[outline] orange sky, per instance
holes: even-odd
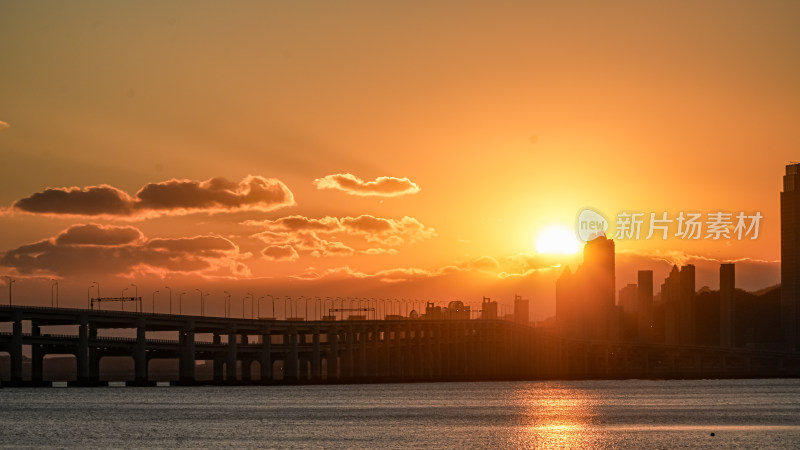
[[[0,251],[34,259],[23,263],[6,255],[0,272],[17,278],[15,297],[49,305],[48,278],[60,278],[62,299],[77,305],[95,279],[115,295],[134,281],[149,295],[169,282],[179,290],[208,289],[213,304],[222,302],[222,291],[331,296],[353,295],[478,301],[483,294],[508,303],[515,293],[531,298],[540,317],[551,313],[554,271],[535,252],[533,241],[543,227],[556,223],[571,227],[580,208],[591,206],[613,218],[618,211],[760,211],[764,217],[758,240],[618,242],[617,286],[634,281],[637,268],[654,268],[659,285],[671,260],[698,263],[698,283],[715,287],[717,261],[751,258],[736,271],[742,287],[754,289],[778,282],[779,236],[778,194],[784,165],[800,157],[795,149],[800,121],[800,5],[796,2],[549,2],[368,2],[157,3],[115,4],[97,2],[0,5],[0,122],[0,208],[49,189],[109,185],[130,211],[124,215],[75,215],[27,213],[13,207],[0,216]],[[349,172],[365,182],[393,176],[395,196],[353,195],[342,189],[322,189],[313,181]],[[283,199],[218,198],[221,191],[245,193],[255,181],[290,193]],[[304,232],[288,231],[279,219],[292,216],[314,219]],[[179,193],[158,191],[170,179],[190,180]],[[205,189],[200,183],[214,177],[231,181],[227,187]],[[154,197],[142,201],[135,193],[153,182]],[[50,239],[48,249],[24,247]]]

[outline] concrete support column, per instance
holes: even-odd
[[[229,383],[234,383],[237,379],[237,342],[236,325],[234,324],[230,326],[228,334],[228,339],[226,357],[226,381]]]
[[[363,325],[358,327],[358,332],[359,336],[358,341],[358,377],[365,377],[367,374],[367,352],[368,332],[366,326]]]
[[[432,352],[434,376],[438,379],[443,378],[444,374],[444,365],[443,367],[444,359],[443,351],[444,337],[444,328],[440,323],[432,326],[435,334],[434,337],[434,342]]]
[[[88,318],[85,314],[80,318],[78,346],[76,350],[77,370],[77,379],[79,384],[88,385],[90,380],[89,341],[89,331]]]
[[[261,382],[269,382],[273,381],[273,364],[271,354],[271,332],[268,326],[262,330],[262,346],[260,356],[260,372]]]
[[[430,334],[429,324],[419,324],[420,339],[419,343],[420,343],[419,349],[420,357],[419,359],[420,363],[420,373],[422,378],[426,379],[430,379],[431,375],[429,354]]]
[[[135,384],[146,384],[148,380],[148,376],[146,350],[146,324],[144,318],[140,318],[137,322],[137,330],[136,341],[134,351],[135,379]]]
[[[34,344],[31,347],[32,358],[31,361],[31,377],[33,382],[43,382],[43,358],[44,356],[42,346]],[[41,336],[40,328],[37,324],[32,324],[31,331],[31,336]]]
[[[460,374],[460,371],[458,355],[458,334],[457,325],[451,322],[446,325],[448,337],[447,352],[448,370],[450,378],[458,378]]]
[[[22,322],[21,318],[15,318],[12,327],[12,338],[9,350],[11,367],[11,383],[18,383],[22,382],[22,368],[23,364],[22,349],[23,336],[22,329]]]
[[[244,382],[249,382],[251,379],[251,370],[252,358],[246,358],[242,355],[241,362],[241,380]],[[244,345],[248,344],[249,340],[247,335],[243,334],[241,336],[241,344]]]
[[[179,342],[180,347],[179,370],[179,380],[182,382],[187,382],[191,383],[196,381],[195,338],[195,326],[193,321],[187,321],[181,331]]]
[[[352,326],[347,326],[345,329],[345,351],[343,357],[343,377],[348,378],[352,378],[355,372],[353,367],[354,363],[354,331]]]
[[[412,349],[414,372],[414,376],[416,379],[420,379],[424,378],[423,357],[423,353],[424,343],[422,337],[422,327],[419,323],[412,326],[414,336]]]
[[[213,360],[213,380],[218,383],[224,382],[224,359],[216,356]],[[213,344],[217,345],[221,345],[221,336],[217,333],[213,333]]]
[[[328,380],[339,379],[339,366],[338,362],[339,348],[339,335],[338,328],[334,326],[328,332],[327,336],[329,348],[329,352],[327,356],[327,376]]]
[[[391,327],[393,334],[393,338],[391,344],[391,364],[392,368],[391,371],[393,376],[397,378],[401,378],[405,376],[403,358],[403,334],[400,326],[395,325]]]
[[[312,344],[311,365],[311,376],[312,380],[319,380],[322,378],[321,367],[321,359],[320,336],[319,329],[316,325],[313,330]]]
[[[89,351],[89,384],[96,387],[100,382],[100,363],[102,356],[99,350],[90,346]]]
[[[298,353],[299,355],[298,346],[298,333],[296,327],[292,326],[289,331],[289,350],[284,365],[285,367],[284,374],[287,381],[294,382],[298,381],[299,375],[298,370],[299,360]]]
[[[383,338],[380,352],[382,356],[380,374],[384,377],[391,377],[392,375],[391,355],[392,350],[391,341],[391,327],[384,327]]]

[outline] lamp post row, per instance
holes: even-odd
[[[375,320],[379,312],[378,305],[382,305],[384,315],[396,314],[403,317],[401,306],[405,305],[405,316],[409,316],[409,305],[413,310],[419,303],[420,307],[419,315],[422,311],[422,307],[426,302],[406,299],[358,298],[327,297],[323,299],[315,295],[313,305],[314,321],[325,316],[325,309],[327,302],[331,302],[331,310],[336,310],[336,301],[340,302],[341,319],[344,319],[345,302],[349,301],[350,309],[362,310],[369,312],[372,304],[376,305],[371,311]],[[242,299],[242,319],[246,316],[245,311],[246,299],[250,297],[251,319],[256,317],[261,318],[260,305],[262,300],[269,298],[271,305],[271,319],[277,319],[275,312],[275,296],[271,294],[257,298],[253,294],[248,292]],[[312,297],[300,296],[293,300],[291,296],[285,296],[284,303],[284,320],[297,317],[297,301],[303,300],[305,309],[304,319],[309,318],[308,309],[308,304]],[[51,307],[59,307],[58,299],[59,287],[58,280],[51,279]],[[97,298],[100,298],[100,283],[94,280],[87,288],[87,301],[91,307],[91,290],[95,287]],[[200,303],[200,315],[205,316],[205,300],[211,293],[205,293],[198,288]],[[9,307],[13,305],[12,298],[12,285],[16,280],[8,276],[3,276],[8,286]],[[231,305],[231,294],[225,290],[225,317],[229,317]],[[131,283],[129,287],[123,288],[121,296],[125,297],[125,292],[132,287],[134,288],[134,298],[138,298],[138,285]],[[165,286],[169,293],[169,314],[172,314],[172,290],[171,286]],[[178,314],[182,314],[182,297],[188,293],[184,291],[179,294]],[[160,290],[155,290],[152,294],[152,312],[155,313],[155,299]]]

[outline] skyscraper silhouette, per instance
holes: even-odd
[[[726,263],[720,265],[720,346],[727,347],[731,347],[735,345],[735,320],[734,298],[735,292],[735,265],[732,263]]]
[[[638,270],[637,303],[637,335],[640,340],[648,341],[652,339],[652,327],[653,315],[652,311],[653,305],[653,270]]]
[[[584,244],[584,257],[583,262],[573,275],[567,267],[557,281],[556,288],[556,320],[561,333],[573,337],[606,340],[619,330],[612,330],[616,322],[613,317],[615,310],[615,242],[602,235]]]
[[[784,340],[788,349],[793,350],[800,349],[798,342],[798,322],[800,310],[798,306],[798,297],[800,290],[800,164],[791,164],[786,166],[786,173],[783,178],[783,191],[780,195],[781,215],[781,318]]]

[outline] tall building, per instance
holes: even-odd
[[[695,266],[690,264],[682,267],[679,271],[678,266],[673,267],[661,288],[661,297],[664,313],[664,323],[665,343],[670,344],[695,344]]]
[[[618,305],[622,312],[622,336],[628,338],[632,338],[636,336],[637,310],[638,288],[637,284],[627,284],[626,286],[619,290],[618,299]]]
[[[483,297],[481,309],[481,319],[498,319],[498,305],[496,301],[491,301],[491,299],[487,297]]]
[[[653,272],[650,270],[638,270],[637,303],[637,335],[640,340],[648,341],[652,340],[653,328]]]
[[[680,274],[680,304],[679,308],[680,312],[680,333],[679,342],[682,344],[692,344],[696,343],[695,320],[695,295],[696,281],[695,266],[690,264],[681,267]]]
[[[732,263],[720,264],[720,286],[719,290],[720,300],[720,346],[725,347],[733,347],[735,344],[735,307],[734,299],[735,291],[735,265]]]
[[[619,290],[618,303],[622,308],[624,315],[632,320],[636,317],[636,306],[638,295],[638,286],[635,284],[627,284],[626,286]]]
[[[617,334],[618,330],[612,330],[617,322],[615,314],[615,246],[613,240],[600,236],[586,243],[584,247],[584,261],[573,274],[567,267],[556,282],[556,320],[559,331],[563,334],[574,338],[606,340]]]
[[[529,314],[529,299],[522,299],[522,297],[518,295],[515,295],[514,306],[514,322],[524,325],[528,325],[530,321]]]
[[[680,279],[680,273],[677,265],[674,265],[661,287],[661,301],[664,317],[664,342],[667,344],[678,344],[678,337],[679,333],[678,328],[679,319],[678,308],[680,293],[679,287]]]
[[[798,305],[800,298],[800,164],[791,164],[786,166],[786,173],[783,178],[783,190],[780,195],[781,219],[781,321],[785,342],[787,349],[794,350],[800,349],[800,344],[798,340],[798,328],[800,309]]]

